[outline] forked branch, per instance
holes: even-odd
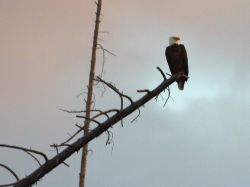
[[[35,183],[45,175],[62,163],[74,153],[78,151],[85,145],[92,140],[100,135],[105,131],[109,133],[108,129],[121,120],[138,109],[150,100],[158,95],[167,88],[174,82],[183,76],[178,74],[172,76],[168,79],[164,79],[162,83],[154,89],[148,92],[142,97],[138,100],[131,103],[130,105],[111,116],[92,130],[84,136],[80,138],[73,143],[66,147],[66,148],[51,159],[46,162],[32,173],[19,181],[15,183],[14,187],[25,187],[30,186]],[[111,137],[110,133],[109,135],[109,139]]]

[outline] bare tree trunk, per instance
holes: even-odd
[[[92,100],[94,83],[95,71],[96,60],[96,56],[98,37],[100,20],[101,8],[102,4],[102,0],[98,0],[97,7],[96,18],[94,32],[93,43],[92,50],[91,65],[89,77],[88,91],[86,107],[86,119],[84,123],[84,135],[88,134],[89,132],[89,126],[90,122],[89,120],[92,107]],[[87,162],[88,148],[88,144],[87,144],[83,147],[82,151],[82,155],[80,172],[79,177],[79,187],[83,187],[85,186],[86,168]]]

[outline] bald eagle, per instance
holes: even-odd
[[[175,36],[169,38],[169,46],[166,48],[165,53],[166,59],[167,61],[172,75],[177,73],[182,72],[185,76],[182,77],[177,81],[178,87],[181,90],[185,89],[184,88],[185,81],[187,81],[188,71],[188,60],[186,50],[184,45],[182,44],[180,44],[180,37]]]

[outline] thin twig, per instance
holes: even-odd
[[[101,123],[96,120],[94,120],[94,119],[83,116],[76,115],[77,118],[83,118],[87,120],[92,121],[99,125],[101,125]],[[84,128],[84,127],[83,126],[83,128]]]
[[[130,122],[133,123],[140,115],[140,111],[138,107],[138,115]]]
[[[123,97],[128,99],[131,103],[132,105],[133,101],[129,96],[128,96],[119,91],[115,86],[110,83],[109,83],[105,81],[99,77],[97,75],[97,78],[95,80],[100,82],[104,84],[114,91],[116,93],[119,95],[121,104],[120,105],[120,111],[123,110],[124,103],[123,98]],[[123,121],[121,118],[121,124],[123,127]]]
[[[32,158],[36,160],[36,161],[39,165],[40,167],[41,165],[41,164],[39,160],[32,154],[29,152],[25,152],[32,157]]]
[[[168,101],[170,97],[170,88],[168,87],[166,88],[168,92],[168,96],[163,106],[164,108],[165,106]]]
[[[78,110],[80,111],[76,110],[68,110],[59,108],[61,109],[58,110],[68,113],[82,113],[86,111],[83,110]]]
[[[31,149],[26,149],[28,148],[21,147],[10,145],[4,144],[0,144],[0,147],[3,147],[13,149],[21,150],[27,153],[29,152],[32,153],[42,156],[45,160],[45,161],[49,161],[48,160],[47,156],[43,153],[39,151]]]
[[[172,75],[168,73],[164,73],[167,75],[171,77]]]
[[[141,90],[137,90],[138,93],[145,93],[146,92],[148,94],[151,92],[147,89],[143,89]]]
[[[133,103],[133,100],[128,96],[119,91],[116,87],[112,85],[112,84],[105,81],[99,77],[97,75],[97,78],[93,80],[99,81],[103,83],[114,91],[119,95],[126,98],[132,103]]]
[[[100,44],[97,44],[98,48],[97,46],[97,49],[100,49],[104,51],[113,56],[115,56],[117,55],[113,53],[105,48]]]
[[[81,126],[77,124],[74,125],[79,128],[74,134],[70,136],[67,140],[62,143],[57,145],[55,144],[51,145],[51,147],[55,147],[68,146],[68,144],[67,143],[73,139],[75,137],[81,132],[82,132],[82,131],[84,127]],[[94,119],[101,116],[101,115],[105,115],[107,118],[108,120],[109,118],[108,114],[114,112],[119,113],[119,110],[115,109],[111,109],[106,111],[96,110],[98,109],[94,109],[90,111],[95,112],[99,112],[99,113],[91,118],[92,119]],[[71,111],[65,111],[68,112],[73,112]],[[87,112],[85,111],[84,111],[82,112]]]
[[[161,74],[162,75],[164,80],[166,80],[167,79],[164,73],[160,68],[161,67],[157,67],[157,70],[159,70]]]
[[[4,168],[10,172],[16,179],[18,182],[19,180],[19,178],[15,172],[7,166],[3,164],[0,163],[0,166]],[[1,185],[0,184],[0,186],[1,186]]]

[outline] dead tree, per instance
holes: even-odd
[[[98,49],[102,50],[102,52],[103,58],[101,76],[103,73],[104,69],[105,53],[107,53],[113,56],[115,56],[115,54],[114,54],[105,48],[97,41],[102,41],[99,37],[99,33],[109,33],[107,32],[99,32],[99,27],[101,20],[100,21],[102,5],[102,0],[97,0],[99,1],[94,3],[98,6],[97,7],[95,23],[93,40],[91,58],[91,64],[89,76],[88,90],[87,94],[85,116],[86,114],[86,118],[82,119],[84,120],[84,127],[83,131],[84,135],[88,133],[89,131],[90,120],[87,118],[90,118],[92,112],[93,100],[94,81],[95,73],[97,51]],[[89,152],[88,148],[88,144],[87,144],[83,147],[82,152],[81,165],[80,169],[79,180],[79,187],[84,187],[85,185],[86,169],[88,152]]]
[[[29,154],[31,154],[34,159],[38,160],[36,156],[33,154],[41,155],[44,159],[44,163],[42,164],[38,161],[40,166],[37,169],[27,176],[21,179],[19,179],[18,175],[11,169],[7,166],[0,164],[4,168],[7,170],[16,178],[17,182],[9,184],[0,185],[0,187],[8,186],[21,187],[27,187],[31,186],[37,182],[43,177],[56,167],[61,164],[65,164],[65,160],[73,154],[77,152],[85,145],[95,138],[96,138],[103,133],[106,132],[108,133],[108,138],[107,143],[110,139],[109,127],[111,127],[124,118],[135,111],[140,109],[140,107],[147,103],[151,99],[158,96],[159,94],[167,89],[169,92],[169,86],[184,75],[180,74],[176,74],[167,79],[165,75],[161,69],[157,68],[163,76],[163,81],[154,89],[150,91],[149,89],[138,90],[139,93],[145,93],[145,95],[136,101],[134,101],[128,96],[124,94],[116,88],[111,84],[98,77],[94,80],[101,82],[116,93],[117,93],[121,100],[120,109],[112,109],[107,111],[97,110],[98,114],[91,118],[90,118],[85,115],[77,115],[77,117],[89,120],[91,123],[95,123],[97,126],[94,128],[89,130],[89,132],[72,143],[68,143],[75,138],[77,134],[82,132],[85,127],[78,126],[79,130],[75,134],[71,136],[71,138],[60,144],[52,145],[57,151],[57,155],[50,159],[47,159],[46,155],[38,151],[18,147],[14,146],[4,145],[0,145],[0,147],[6,147],[14,149],[18,149],[26,152]],[[130,105],[124,108],[123,103],[124,98],[130,100]],[[101,116],[106,116],[107,119],[101,123],[97,118]],[[60,147],[65,147],[63,151],[59,152],[58,149]],[[137,117],[141,114],[139,113]]]
[[[92,48],[91,65],[89,77],[88,91],[87,95],[86,108],[86,116],[84,124],[84,128],[83,130],[85,135],[89,133],[89,128],[90,120],[89,120],[91,112],[92,106],[93,89],[94,85],[95,70],[96,62],[96,55],[98,44],[98,36],[99,30],[100,18],[101,12],[102,0],[98,0],[98,3],[96,3],[97,7],[96,18],[94,32],[93,43]],[[84,187],[85,185],[86,168],[88,151],[88,144],[85,144],[82,150],[82,154],[80,171],[79,178],[79,187]]]
[[[142,90],[138,90],[138,93],[145,93],[145,96],[135,102],[128,96],[124,94],[111,84],[105,81],[100,77],[95,77],[96,53],[98,48],[99,49],[112,55],[114,54],[107,50],[102,45],[98,44],[98,39],[100,19],[102,0],[98,0],[96,4],[97,8],[95,25],[93,41],[91,61],[91,67],[89,76],[89,80],[86,104],[86,111],[80,111],[86,115],[77,115],[76,117],[84,119],[84,126],[78,126],[77,124],[78,129],[71,137],[62,143],[51,145],[57,151],[57,155],[49,160],[45,154],[35,150],[21,147],[3,144],[0,144],[0,147],[21,150],[25,152],[33,158],[40,165],[37,169],[29,175],[21,179],[18,176],[16,172],[4,164],[0,163],[0,166],[10,172],[17,181],[10,184],[0,185],[0,187],[8,186],[23,187],[31,186],[40,180],[44,176],[59,165],[62,164],[68,165],[64,161],[74,153],[79,151],[82,147],[82,156],[81,169],[79,179],[79,187],[85,187],[85,182],[86,168],[88,149],[88,142],[89,142],[104,132],[107,132],[108,136],[106,144],[110,142],[112,138],[109,129],[111,127],[120,121],[123,126],[123,119],[137,109],[139,113],[133,121],[140,115],[140,107],[153,98],[158,96],[161,92],[167,89],[168,93],[167,101],[170,95],[169,85],[176,81],[183,75],[179,74],[173,76],[168,79],[160,68],[157,68],[163,76],[163,82],[151,92],[147,89]],[[115,92],[120,98],[120,109],[112,109],[105,111],[94,109],[92,109],[92,101],[94,81],[101,83]],[[83,136],[72,143],[69,142],[73,141],[81,132],[85,132]],[[130,101],[130,105],[124,108],[124,99],[128,99]],[[106,121],[101,121],[97,119],[103,116],[107,117]],[[94,123],[98,126],[90,130],[90,124]],[[41,162],[36,156],[41,156],[44,160],[43,165]],[[91,117],[91,112],[96,112],[97,114]],[[62,152],[58,149],[62,147],[66,147]],[[66,111],[72,113],[78,113],[79,111]]]

